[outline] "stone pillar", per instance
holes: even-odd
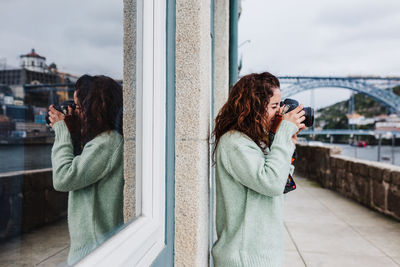
[[[208,179],[208,171],[209,167],[208,152],[210,97],[211,75],[211,48],[210,25],[210,0],[176,0],[176,129],[175,144],[176,148],[175,183],[175,266],[208,266],[208,260]]]
[[[214,100],[213,113],[214,111],[213,126],[215,122],[215,118],[218,114],[219,111],[228,99],[229,91],[229,4],[230,0],[219,0],[214,2],[214,64],[213,71],[214,79],[213,83],[214,87]],[[214,243],[217,239],[215,220],[216,216],[216,205],[215,201],[216,197],[215,192],[215,183],[213,180],[212,188],[214,196],[213,211],[213,241]]]
[[[229,91],[229,0],[219,0],[214,2],[214,71],[214,115],[217,115],[220,109],[226,101],[228,97]]]
[[[124,0],[124,47],[123,102],[123,110],[124,108],[123,119],[124,145],[124,177],[125,181],[124,190],[124,221],[127,222],[137,215],[136,212],[136,200],[135,196],[136,192],[136,179],[135,181],[136,164],[135,160],[136,156],[136,144],[135,140],[136,132],[136,0]]]

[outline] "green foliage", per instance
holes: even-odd
[[[318,110],[319,115],[316,119],[316,126],[322,126],[323,123],[323,129],[347,129],[348,127],[348,123],[346,115],[348,109],[347,105],[347,101],[342,101],[330,106]]]
[[[348,101],[343,101],[327,107],[320,109],[317,111],[319,115],[316,119],[316,127],[323,126],[323,129],[348,129],[348,120],[346,116],[348,112]],[[374,99],[364,94],[358,93],[354,95],[355,112],[367,118],[373,117],[382,114],[388,114],[388,109]],[[373,129],[374,125],[364,125],[362,126],[358,126],[354,129]],[[400,85],[394,89],[400,94]]]
[[[388,113],[386,107],[378,102],[374,99],[364,94],[359,93],[354,96],[355,97],[354,102],[355,100],[355,112],[367,118],[373,117],[381,114],[385,114]]]
[[[400,85],[393,88],[393,93],[399,96],[400,96]]]

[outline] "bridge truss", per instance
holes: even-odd
[[[396,86],[400,85],[400,78],[386,78],[374,77],[370,78],[364,77],[307,77],[285,76],[278,77],[282,85],[284,84],[289,85],[282,90],[282,99],[301,92],[313,89],[322,88],[344,88],[368,95],[384,105],[389,107],[393,113],[400,113],[400,96],[393,93],[392,89]]]
[[[362,135],[373,136],[377,137],[381,135],[389,136],[387,135],[398,137],[400,136],[400,131],[392,131],[372,130],[356,130],[336,129],[329,129],[325,130],[304,130],[299,133],[299,135],[327,135],[325,136],[340,135],[358,136]]]

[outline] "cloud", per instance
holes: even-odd
[[[63,1],[45,0],[17,0],[13,1],[0,1],[0,24],[8,26],[0,28],[0,35],[4,41],[0,44],[0,58],[6,57],[9,65],[19,66],[19,55],[27,53],[33,48],[41,55],[47,57],[47,63],[55,62],[61,70],[70,72],[79,75],[86,72],[107,74],[117,78],[122,78],[123,30],[123,1],[91,0],[80,1],[76,0]]]
[[[293,0],[271,1],[265,1],[247,0],[242,2],[243,10],[242,15],[239,21],[239,43],[248,39],[252,42],[242,46],[239,52],[243,54],[243,73],[267,70],[284,75],[349,75],[353,74],[368,75],[399,75],[400,59],[400,53],[398,49],[400,45],[400,36],[398,32],[400,25],[400,2],[395,0],[374,1],[370,0],[351,0],[323,1],[311,0],[297,1]]]
[[[239,48],[239,52],[243,57],[242,75],[247,73],[267,71],[277,75],[332,76],[365,75],[400,76],[400,0],[384,0],[380,1],[364,0],[337,0],[333,1],[307,0],[298,1],[294,0],[269,1],[261,0],[243,0],[242,5],[242,13],[239,23],[239,44],[246,40],[252,40]],[[307,106],[322,107],[350,98],[350,91],[346,89],[325,89],[316,89],[314,93],[308,91],[292,96]]]
[[[394,17],[399,16],[399,5],[398,1],[388,0],[378,1],[364,0],[336,1],[326,2],[322,5],[320,4],[318,16],[315,22],[321,25],[345,27],[358,28],[356,27],[367,25],[372,26],[375,24],[379,24],[383,21],[391,20]]]

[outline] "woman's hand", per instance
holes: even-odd
[[[297,134],[302,130],[305,128],[306,128],[304,124],[303,123],[304,127],[298,130],[298,132],[296,132],[296,134],[292,136],[292,141],[294,144],[295,146],[298,140]]]
[[[292,122],[295,123],[299,130],[298,131],[295,135],[292,136],[292,141],[296,146],[296,144],[298,140],[297,134],[306,127],[304,123],[302,123],[305,119],[305,115],[304,117],[305,112],[303,109],[303,105],[300,105],[293,110],[283,115],[283,120],[287,120]]]
[[[299,130],[299,131],[305,128],[305,124],[303,123],[302,123],[305,119],[305,115],[304,117],[305,112],[303,109],[303,105],[300,104],[300,105],[293,110],[283,115],[282,119],[285,120],[287,120],[295,124]]]
[[[49,113],[50,126],[53,127],[53,125],[57,122],[65,119],[65,115],[61,112],[60,112],[54,108],[54,105],[51,105],[49,108],[49,110],[48,115]]]

